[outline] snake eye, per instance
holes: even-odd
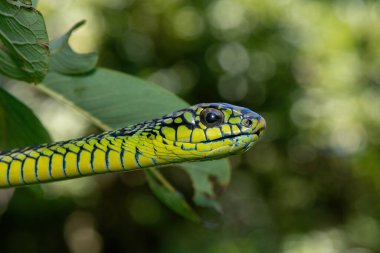
[[[205,108],[201,113],[200,118],[202,123],[207,126],[210,127],[216,126],[222,123],[224,118],[224,117],[223,113],[219,110],[212,108]]]

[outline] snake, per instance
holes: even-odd
[[[263,134],[266,127],[265,118],[250,109],[225,103],[200,103],[154,119],[122,128],[80,138],[8,151],[0,152],[0,188],[5,188],[57,181],[105,173],[131,171],[156,166],[193,161],[200,161],[218,159],[245,152],[255,144]]]

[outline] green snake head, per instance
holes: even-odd
[[[215,159],[241,153],[252,147],[263,133],[266,127],[266,123],[263,117],[249,109],[225,103],[202,103],[175,112],[167,115],[155,121],[156,126],[159,125],[156,138],[153,144],[158,144],[157,149],[164,148],[171,151],[171,155],[166,154],[166,158],[174,159],[173,154],[181,158],[187,160],[208,160]],[[164,151],[161,158],[165,159]]]

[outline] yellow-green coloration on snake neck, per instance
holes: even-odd
[[[223,103],[204,103],[180,110],[162,117],[120,129],[100,134],[72,140],[0,153],[0,188],[9,187],[62,180],[67,179],[102,173],[127,171],[154,166],[189,161],[210,160],[225,157],[246,151],[258,140],[266,126],[265,120],[258,114],[248,109]]]

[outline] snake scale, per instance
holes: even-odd
[[[188,161],[209,160],[225,157],[246,151],[258,140],[266,126],[264,118],[249,109],[224,103],[203,103],[180,110],[156,119],[151,120],[120,129],[76,139],[21,149],[0,153],[0,188],[4,188],[25,185],[62,180],[103,173],[128,171],[148,167]]]

